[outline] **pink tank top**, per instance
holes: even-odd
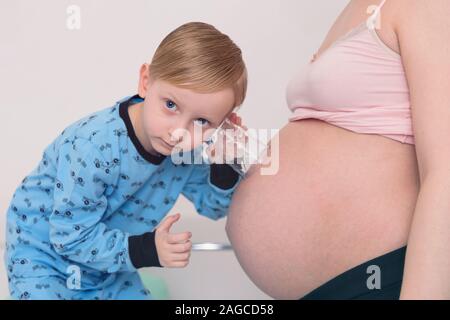
[[[409,90],[402,62],[401,56],[383,43],[375,30],[380,11],[386,0],[383,0],[368,19],[337,40],[315,60],[306,65],[302,71],[290,81],[287,90],[287,101],[292,113],[288,120],[293,121],[310,118],[318,119],[334,125],[343,128],[359,133],[381,135],[405,143],[414,144],[414,139],[412,127]]]

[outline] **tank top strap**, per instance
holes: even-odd
[[[381,9],[385,3],[386,1],[387,0],[382,0],[382,2],[374,9],[372,14],[369,17],[366,22],[369,29],[374,29],[377,25],[377,21],[379,21],[379,16]],[[372,7],[370,7],[369,6],[368,11],[372,9]]]
[[[387,1],[385,0],[381,0],[383,1],[379,4],[378,9],[378,10],[382,10],[381,9],[385,3]]]

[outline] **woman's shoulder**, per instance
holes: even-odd
[[[436,29],[433,31],[439,32],[441,28],[438,24],[442,21],[448,21],[448,15],[450,15],[450,1],[446,0],[435,0],[431,1],[415,0],[387,0],[386,4],[390,6],[393,16],[395,16],[395,29],[400,32],[405,33],[413,33],[420,29],[431,27],[434,22]]]

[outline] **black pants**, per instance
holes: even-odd
[[[361,264],[337,276],[309,293],[299,300],[353,300],[357,299],[372,300],[399,300],[403,274],[403,269],[405,260],[406,246],[405,246]],[[371,276],[377,273],[376,269],[378,270],[379,278],[379,290],[377,287],[373,288],[373,284],[376,283]],[[370,283],[368,284],[368,278]]]

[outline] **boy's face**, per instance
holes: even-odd
[[[234,93],[231,88],[212,93],[198,93],[194,91],[174,86],[167,82],[160,80],[154,80],[149,76],[148,65],[144,64],[141,68],[139,87],[139,95],[145,99],[140,112],[141,132],[144,147],[150,152],[155,151],[165,155],[170,155],[175,145],[177,150],[189,151],[200,145],[221,123],[227,117],[231,114],[234,104]]]

